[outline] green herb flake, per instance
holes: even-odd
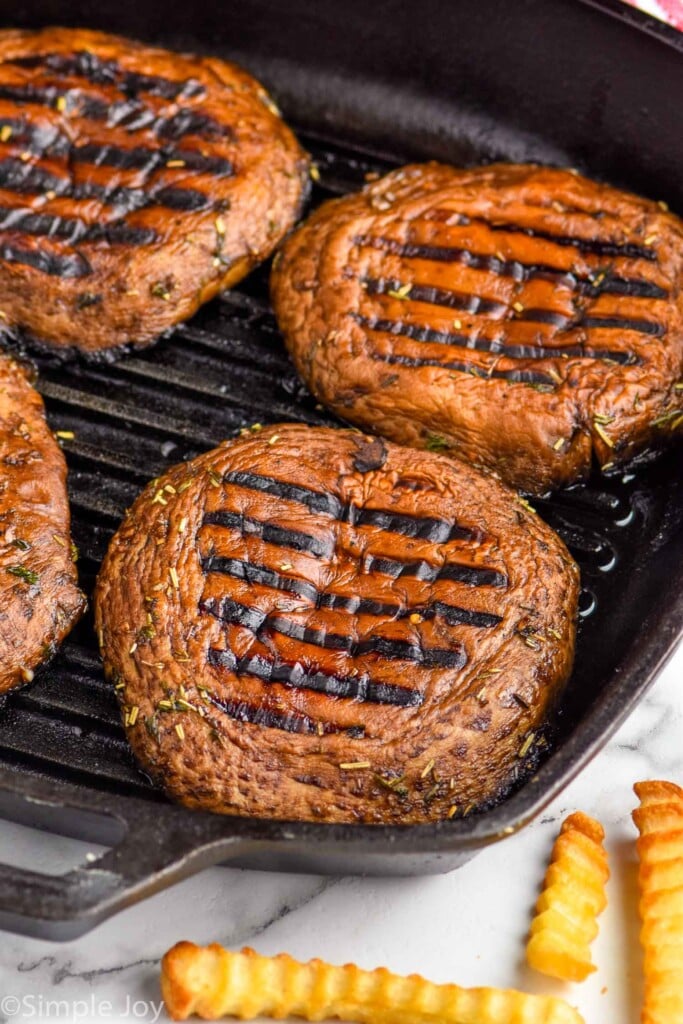
[[[594,419],[593,427],[596,433],[609,448],[614,448],[614,443],[613,441],[606,432],[604,428],[598,420]]]
[[[413,285],[409,283],[401,286],[395,289],[389,289],[386,293],[391,297],[400,300],[406,300],[410,294]]]
[[[78,294],[76,298],[76,309],[81,310],[102,303],[102,295],[100,294],[88,292],[87,291]]]
[[[446,450],[450,447],[449,442],[442,436],[435,434],[427,434],[426,445],[427,450],[436,452]]]
[[[675,425],[679,418],[683,415],[680,408],[671,410],[654,420],[653,421],[653,425],[660,426],[668,424],[673,420]]]
[[[536,735],[532,732],[527,735],[518,753],[519,758],[524,758],[528,753],[533,743]]]
[[[28,568],[22,564],[11,566],[6,569],[8,573],[22,580],[30,585],[36,585],[39,581],[39,577],[38,573]]]
[[[150,290],[151,294],[155,297],[160,298],[165,301],[170,301],[170,292],[167,285],[164,282],[160,281],[151,285]]]
[[[147,731],[151,738],[152,738],[158,742],[159,736],[159,729],[158,720],[155,714],[145,718],[144,724]]]

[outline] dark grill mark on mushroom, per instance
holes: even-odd
[[[148,190],[118,186],[105,186],[90,182],[73,182],[69,179],[54,174],[41,167],[19,160],[10,158],[0,161],[0,189],[21,194],[43,195],[52,191],[56,197],[73,199],[78,201],[95,199],[104,205],[115,207],[120,215],[155,205],[181,211],[193,211],[205,209],[212,204],[210,198],[196,189],[161,187]]]
[[[476,335],[435,330],[425,326],[358,314],[349,314],[356,322],[372,331],[388,333],[416,341],[468,349],[502,355],[509,358],[538,360],[568,356],[579,358],[602,359],[621,364],[629,365],[639,361],[634,354],[623,350],[601,349],[580,345],[569,345],[543,346],[535,344],[529,345],[508,345],[502,340],[505,336],[502,332],[498,338],[483,338]],[[600,326],[596,321],[589,326]]]
[[[350,659],[369,654],[377,654],[386,659],[412,662],[424,667],[446,667],[460,670],[467,662],[466,653],[460,645],[449,648],[424,648],[415,641],[389,638],[375,635],[358,642],[348,635],[331,632],[323,628],[313,628],[277,615],[268,614],[255,607],[247,606],[226,597],[217,602],[210,599],[203,601],[200,606],[202,611],[212,615],[225,623],[242,626],[258,636],[278,633],[302,643],[327,649],[343,651]]]
[[[317,671],[307,671],[299,663],[291,664],[262,657],[251,656],[238,659],[231,651],[211,648],[209,652],[209,662],[216,667],[227,668],[238,675],[251,675],[265,683],[280,683],[294,689],[303,689],[322,693],[331,697],[401,707],[419,706],[423,699],[419,691],[406,687],[379,682],[373,682],[367,674],[345,675],[332,675]]]
[[[443,566],[435,566],[425,561],[404,562],[399,560],[370,556],[366,563],[366,571],[382,573],[397,578],[401,576],[413,576],[422,581],[433,582],[448,580],[460,582],[475,587],[507,587],[508,579],[504,574],[489,568],[448,561]]]
[[[288,592],[304,598],[317,609],[341,610],[351,614],[377,616],[398,620],[417,614],[421,620],[428,620],[438,616],[444,619],[449,625],[462,624],[480,628],[493,628],[502,621],[500,616],[459,607],[436,601],[428,605],[415,604],[410,606],[364,598],[356,595],[352,597],[320,590],[307,581],[289,576],[268,567],[244,560],[211,555],[202,560],[203,572],[224,574],[247,583],[255,583],[278,590]]]
[[[513,383],[522,383],[542,386],[554,389],[558,381],[546,373],[526,370],[502,370],[494,366],[488,368],[474,363],[467,363],[460,361],[447,361],[430,358],[413,357],[396,354],[383,354],[376,351],[371,351],[370,356],[374,361],[413,368],[428,367],[435,367],[458,373],[468,374],[483,379],[506,380]]]
[[[554,310],[525,307],[520,311],[513,311],[508,304],[486,299],[479,296],[425,285],[416,285],[396,280],[364,278],[363,283],[369,295],[399,295],[408,306],[413,302],[420,302],[463,311],[471,315],[486,315],[496,321],[513,312],[516,320],[549,324],[563,331],[579,328],[589,329],[594,328],[625,330],[661,337],[665,332],[663,326],[655,321],[630,317],[567,316]]]
[[[256,706],[243,701],[221,699],[211,694],[207,697],[211,704],[230,717],[236,720],[268,728],[294,733],[325,735],[341,732],[339,728],[329,723],[317,722],[305,715],[292,712],[282,713],[263,704]],[[222,652],[211,652],[212,655]]]
[[[268,543],[278,546],[304,552],[319,558],[330,554],[330,545],[304,532],[281,527],[274,523],[261,521],[240,513],[225,511],[208,512],[203,519],[203,525],[213,525],[225,527],[236,530],[243,534],[256,536]]]
[[[526,736],[541,726],[571,666],[579,575],[559,537],[492,476],[428,450],[419,454],[359,432],[282,423],[248,431],[154,480],[139,496],[112,541],[98,578],[94,613],[108,679],[115,680],[129,740],[139,761],[172,797],[191,806],[234,814],[373,823],[434,821],[446,818],[452,805],[477,806],[504,790],[516,776]],[[525,707],[508,698],[511,692],[524,694]],[[145,728],[150,708],[159,729]]]
[[[559,285],[590,294],[616,294],[634,297],[666,298],[669,293],[658,285],[645,279],[615,276],[610,273],[605,274],[603,282],[598,281],[598,272],[595,277],[582,275],[549,264],[502,258],[498,256],[473,252],[464,247],[417,244],[380,236],[358,235],[352,240],[357,246],[378,249],[410,259],[420,259],[437,262],[459,263],[474,270],[483,270],[497,276],[508,277],[520,283],[535,279],[555,281]]]
[[[262,492],[289,501],[304,505],[312,511],[323,513],[340,522],[348,523],[354,526],[378,526],[387,531],[399,533],[409,537],[423,539],[437,544],[459,539],[477,541],[483,539],[481,532],[453,523],[429,517],[425,518],[382,510],[358,506],[352,503],[344,503],[331,494],[300,487],[267,476],[244,472],[231,472],[222,479],[224,483]]]
[[[46,274],[63,278],[76,278],[85,277],[91,274],[91,267],[87,259],[79,253],[60,255],[46,252],[35,249],[26,249],[10,244],[0,244],[0,259],[29,266]]]
[[[297,219],[308,185],[307,158],[259,84],[239,67],[219,60],[172,53],[104,33],[50,27],[39,31],[0,31],[0,300],[7,329],[46,345],[92,351],[151,343],[266,258]],[[81,303],[71,278],[89,276],[88,291],[103,296],[97,314]]]
[[[28,69],[44,68],[61,76],[77,77],[82,78],[94,84],[110,84],[131,95],[143,92],[169,100],[192,99],[204,96],[206,91],[200,83],[191,79],[176,81],[157,75],[149,75],[123,70],[115,60],[105,60],[90,51],[80,50],[72,54],[56,53],[45,53],[13,58],[5,63]]]
[[[149,245],[157,241],[159,237],[154,229],[129,224],[122,220],[103,223],[89,224],[78,218],[70,218],[47,214],[39,214],[17,208],[0,207],[0,232],[32,235],[60,239],[71,245],[96,242],[105,242],[111,245],[117,244],[129,246]]]

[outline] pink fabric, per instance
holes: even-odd
[[[658,17],[679,29],[683,31],[683,0],[626,0],[632,5]]]
[[[683,29],[683,4],[682,0],[659,0],[659,5],[662,9],[667,19],[675,26],[680,29]]]

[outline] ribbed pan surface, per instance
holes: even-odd
[[[249,424],[289,420],[318,424],[336,423],[312,399],[294,373],[270,310],[267,293],[268,267],[263,267],[157,345],[110,363],[61,362],[39,355],[39,387],[46,400],[51,426],[62,434],[69,467],[74,539],[79,549],[81,583],[90,594],[101,559],[123,513],[147,481],[173,463],[194,457]],[[683,503],[674,490],[676,452],[647,468],[570,491],[535,506],[566,541],[583,572],[582,617],[574,680],[563,703],[555,736],[559,739],[587,710],[607,680],[631,625],[645,609],[628,608],[628,592],[647,563],[648,552],[679,525]],[[104,791],[163,799],[135,767],[123,735],[112,690],[104,681],[89,616],[31,686],[8,697],[0,708],[0,764]],[[361,187],[367,175],[385,172],[393,162],[303,135],[321,173],[311,203]]]

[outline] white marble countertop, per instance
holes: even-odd
[[[640,984],[634,831],[629,815],[634,803],[631,785],[640,778],[661,777],[683,782],[683,647],[663,671],[653,689],[607,747],[541,817],[517,835],[485,851],[451,875],[409,879],[325,878],[269,874],[216,867],[123,913],[76,942],[55,944],[0,933],[0,1024],[28,1020],[166,1020],[159,1001],[158,962],[164,951],[177,940],[217,941],[234,948],[248,943],[267,955],[284,950],[301,959],[317,956],[341,963],[352,960],[366,968],[383,964],[398,972],[419,972],[435,981],[519,987],[532,992],[560,992],[581,1009],[588,1024],[638,1024]],[[523,967],[525,933],[552,842],[562,816],[577,808],[599,817],[607,829],[612,871],[608,905],[594,952],[599,969],[584,985],[566,986],[546,981]],[[0,860],[11,850],[13,862],[33,867],[71,867],[85,856],[85,844],[40,834],[2,821],[0,825]]]

